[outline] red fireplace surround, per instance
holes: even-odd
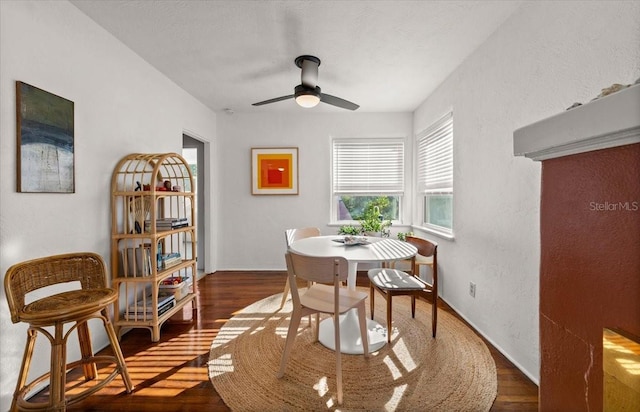
[[[640,84],[549,119],[518,130],[514,134],[514,153],[542,161],[540,224],[540,303],[539,314],[541,363],[540,374],[539,407],[541,411],[598,411],[603,409],[603,328],[619,329],[640,337]]]

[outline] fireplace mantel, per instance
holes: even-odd
[[[631,144],[640,142],[640,84],[636,84],[620,91],[598,99],[516,130],[514,134],[514,155],[523,156],[539,161],[596,150]]]

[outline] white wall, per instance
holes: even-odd
[[[100,253],[109,264],[110,232],[110,181],[113,167],[127,152],[181,152],[183,131],[209,141],[212,156],[216,131],[216,115],[179,88],[66,1],[30,2],[2,0],[0,4],[0,188],[0,272],[3,276],[10,265],[25,260],[52,254],[86,250]],[[18,79],[75,102],[75,164],[76,192],[72,194],[16,194],[16,159],[15,83]],[[0,350],[2,366],[0,373],[0,410],[8,410],[19,369],[26,335],[26,327],[22,324],[11,324],[6,302],[0,304]],[[48,345],[36,345],[32,376],[38,376],[48,369]],[[106,335],[97,328],[93,329],[94,347],[98,349],[106,345]],[[73,350],[68,354],[70,359],[78,359],[79,351]]]
[[[220,206],[220,231],[221,235],[218,252],[220,270],[266,269],[284,270],[284,230],[291,227],[318,226],[323,234],[337,234],[338,227],[329,227],[330,211],[331,173],[330,175],[331,137],[405,137],[408,143],[412,132],[412,115],[408,113],[385,114],[348,112],[336,114],[319,114],[300,108],[300,112],[295,114],[245,114],[223,115],[218,118],[218,132],[221,157],[218,169],[222,180],[220,197],[225,200]],[[299,196],[255,196],[251,194],[250,165],[250,148],[271,146],[295,146],[299,148]]]
[[[322,115],[304,112],[293,115],[276,114],[219,116],[217,132],[215,115],[176,86],[66,2],[0,2],[0,243],[0,274],[15,262],[45,255],[80,250],[92,250],[109,257],[109,184],[112,167],[124,154],[136,151],[180,151],[183,132],[209,142],[211,197],[207,235],[212,241],[207,271],[218,269],[283,269],[283,230],[289,226],[316,225],[325,233],[335,233],[337,227],[329,227],[329,173],[330,137],[412,136],[452,107],[454,111],[455,155],[455,241],[437,238],[443,297],[534,379],[538,379],[539,164],[512,155],[512,132],[516,128],[560,112],[576,101],[586,102],[612,83],[630,83],[640,76],[640,2],[531,2],[518,11],[417,109],[414,115],[353,113]],[[76,102],[76,194],[16,194],[15,190],[15,80],[21,80]],[[300,196],[251,196],[250,191],[250,147],[295,145],[300,149]],[[0,352],[3,368],[0,374],[0,409],[8,409],[23,350],[25,327],[11,324],[5,304],[0,304]],[[475,300],[467,294],[469,280],[478,283]],[[48,364],[42,347],[33,364]],[[97,348],[105,342],[104,336],[96,332]],[[216,151],[214,137],[220,136]]]
[[[439,261],[443,298],[537,382],[539,378],[539,329],[538,325],[540,164],[527,159],[514,157],[512,141],[514,129],[561,112],[575,102],[587,102],[613,83],[633,83],[640,75],[640,2],[530,2],[520,9],[446,80],[415,112],[414,131],[419,132],[451,108],[454,113],[454,211],[455,241],[431,237],[439,242]],[[467,293],[471,280],[477,284],[475,300]]]

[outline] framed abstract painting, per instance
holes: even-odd
[[[74,102],[25,83],[16,81],[17,117],[17,191],[25,193],[75,193],[74,168]]]
[[[273,148],[251,148],[251,160],[252,168],[251,172],[252,180],[252,195],[298,195],[298,147],[275,147]]]

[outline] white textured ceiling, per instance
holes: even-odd
[[[321,58],[318,83],[323,92],[360,104],[360,112],[409,112],[414,110],[456,67],[484,41],[521,5],[520,1],[277,1],[224,1],[184,0],[162,1],[138,0],[71,0],[73,4],[174,82],[216,112],[229,108],[236,112],[301,111],[340,112],[344,110],[323,103],[312,109],[301,109],[292,99],[254,108],[251,103],[290,94],[300,82],[300,69],[295,66],[294,60],[298,55],[311,54]]]

